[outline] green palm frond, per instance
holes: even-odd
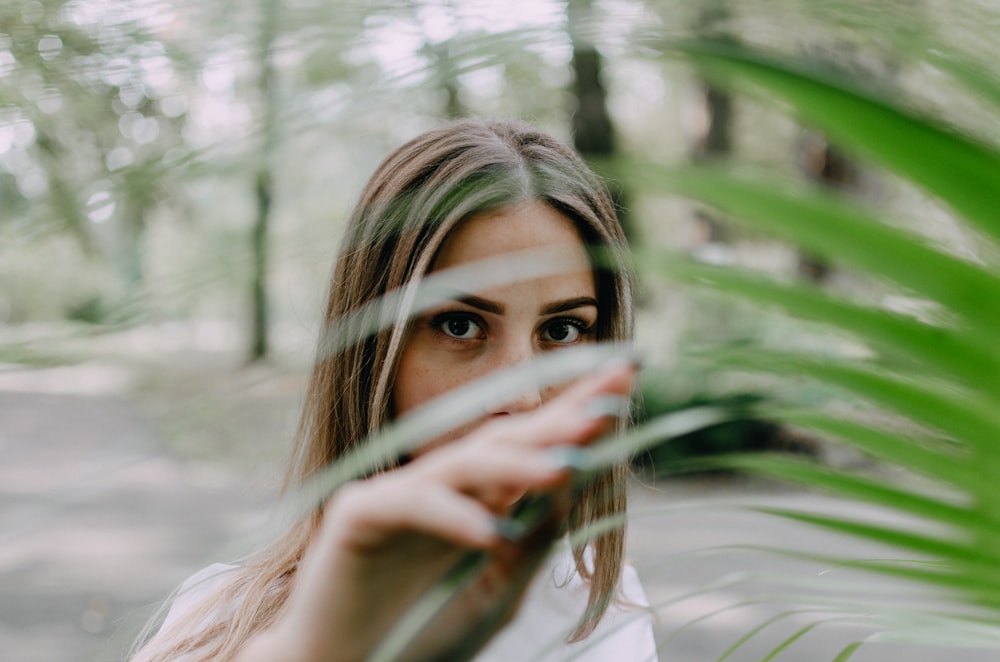
[[[735,456],[717,461],[724,466],[757,472],[813,487],[899,514],[892,526],[856,517],[768,506],[762,512],[888,546],[913,563],[842,559],[857,568],[889,575],[946,591],[955,598],[952,608],[883,608],[861,601],[868,624],[880,628],[874,638],[920,641],[920,632],[929,633],[928,641],[997,646],[999,630],[989,622],[1000,608],[1000,481],[1000,411],[995,393],[1000,364],[1000,349],[993,339],[1000,322],[1000,264],[967,259],[845,198],[773,175],[718,168],[667,168],[656,164],[619,163],[619,176],[649,192],[679,194],[699,201],[736,220],[796,244],[840,266],[851,268],[893,292],[929,304],[930,316],[899,313],[877,302],[863,302],[828,293],[815,285],[785,282],[747,271],[704,264],[652,251],[636,256],[639,271],[725,293],[759,305],[774,308],[852,339],[862,355],[825,356],[745,345],[701,352],[712,366],[763,373],[787,381],[814,380],[868,405],[847,415],[795,402],[765,406],[767,414],[792,425],[843,441],[899,471],[888,476],[775,456]],[[937,118],[916,113],[895,100],[883,99],[816,63],[793,62],[728,44],[696,42],[667,47],[718,83],[780,103],[839,145],[917,186],[944,206],[990,254],[1000,238],[1000,154],[987,139],[963,134]],[[996,99],[995,76],[958,59],[937,55],[933,63],[992,104]],[[850,601],[835,606],[779,643],[768,659],[784,652],[822,620],[851,612]],[[839,651],[836,660],[848,660],[865,642],[857,640]],[[804,588],[799,597],[822,605],[830,602]],[[734,644],[738,649],[766,623]]]

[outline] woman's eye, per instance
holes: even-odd
[[[463,316],[452,316],[438,323],[440,330],[448,336],[456,339],[467,340],[475,339],[482,336],[482,330],[478,324],[471,318]]]
[[[546,326],[542,334],[542,339],[548,342],[553,342],[563,344],[570,344],[578,341],[583,334],[584,330],[579,323],[569,320],[557,320]]]

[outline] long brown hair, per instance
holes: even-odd
[[[387,294],[412,285],[428,273],[434,256],[449,232],[466,218],[528,200],[546,203],[572,220],[585,244],[622,258],[627,245],[605,186],[573,150],[527,123],[460,120],[432,130],[400,146],[383,161],[369,180],[351,217],[332,276],[317,355],[309,382],[292,463],[284,487],[293,490],[370,436],[391,418],[391,393],[407,325],[399,322],[409,311],[382,311],[369,305]],[[286,601],[294,572],[320,520],[317,512],[235,571],[233,580],[183,624],[198,630],[173,636],[171,652],[193,651],[198,659],[227,659],[255,632],[270,626]],[[592,563],[584,561],[584,545],[574,549],[578,570],[590,583],[588,607],[572,639],[586,638],[600,620],[620,579],[625,530],[618,528],[591,539]],[[629,341],[633,334],[632,277],[623,258],[614,268],[595,268],[598,303],[597,340]],[[569,524],[572,531],[602,518],[623,514],[625,509],[625,470],[623,466],[593,480],[573,507]],[[391,314],[394,320],[377,333],[363,333],[373,321],[364,316]]]

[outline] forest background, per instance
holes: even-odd
[[[654,423],[694,405],[758,407],[735,424],[656,445],[639,456],[638,467],[659,481],[689,460],[703,471],[705,451],[787,450],[781,456],[726,456],[700,475],[699,489],[730,488],[734,470],[753,470],[827,488],[873,506],[858,516],[810,512],[794,518],[903,549],[888,557],[812,559],[828,567],[846,561],[949,592],[956,604],[944,614],[938,594],[928,603],[810,595],[794,612],[819,614],[747,653],[755,628],[724,642],[711,658],[756,659],[788,650],[820,622],[861,619],[871,632],[934,646],[996,646],[998,503],[989,467],[1000,466],[993,389],[1000,359],[989,337],[997,322],[997,72],[999,7],[993,2],[864,2],[644,0],[336,2],[18,1],[0,7],[0,378],[9,392],[125,393],[155,427],[153,451],[211,466],[237,467],[265,492],[282,457],[317,329],[320,305],[341,228],[366,176],[390,148],[451,116],[516,117],[533,121],[576,146],[611,182],[621,205],[641,276],[639,343],[650,360],[644,381],[647,420]],[[829,649],[828,658],[864,653],[853,632]],[[877,506],[907,519],[874,525],[864,517]],[[13,489],[5,498],[14,511],[22,502]]]

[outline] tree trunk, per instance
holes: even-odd
[[[613,158],[617,153],[615,133],[607,103],[607,92],[602,79],[603,59],[599,51],[579,30],[583,20],[592,12],[593,0],[570,0],[567,7],[569,28],[572,46],[572,65],[574,80],[572,91],[576,101],[572,116],[573,146],[600,173],[601,161]],[[623,228],[630,241],[635,242],[637,238],[629,217],[627,203],[627,192],[620,182],[609,180],[610,192]]]
[[[468,112],[461,98],[460,91],[460,86],[457,79],[455,64],[451,54],[450,41],[432,43],[426,40],[424,48],[431,54],[435,77],[444,97],[443,102],[443,114],[449,119],[457,119],[467,116]]]
[[[252,316],[251,340],[249,357],[251,361],[263,359],[269,352],[269,324],[267,286],[268,229],[272,199],[272,187],[268,173],[263,169],[257,174],[256,189],[257,213],[252,231],[251,240],[253,259],[252,290],[251,294]]]
[[[271,169],[276,140],[276,110],[277,104],[274,80],[273,46],[276,37],[279,0],[263,0],[259,58],[260,66],[259,88],[262,101],[262,122],[263,138],[255,184],[256,198],[256,214],[251,235],[252,265],[253,269],[251,291],[251,337],[248,357],[250,361],[259,361],[269,354],[269,320],[267,286],[268,264],[268,238],[273,196],[273,183]]]
[[[722,160],[732,152],[731,124],[732,108],[732,97],[727,91],[706,81],[701,81],[699,99],[701,120],[690,147],[690,157],[695,163],[713,160]],[[730,40],[724,24],[729,15],[725,0],[717,0],[705,4],[700,13],[694,31],[701,37]],[[698,211],[695,216],[703,242],[725,242],[729,239],[727,229],[714,215],[706,211]]]
[[[808,179],[822,186],[835,191],[847,191],[857,186],[859,172],[843,153],[832,145],[820,134],[813,132],[805,132],[800,140],[799,159],[800,167]],[[800,249],[797,260],[797,272],[804,278],[818,283],[824,281],[830,273],[831,268],[828,262],[820,257]]]

